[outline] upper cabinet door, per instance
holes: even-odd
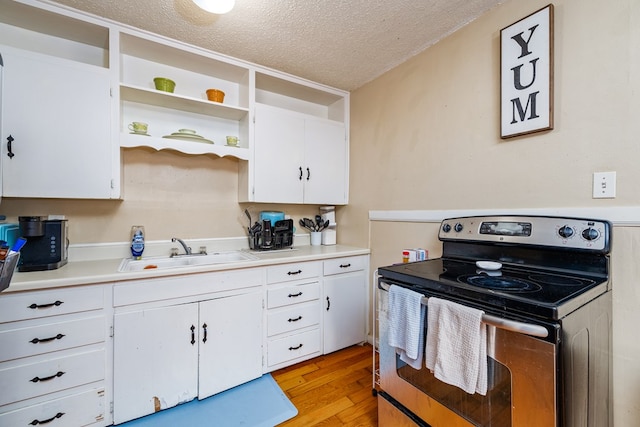
[[[0,46],[3,61],[2,74],[0,123],[2,139],[2,190],[4,196],[15,197],[60,198],[110,198],[112,194],[112,166],[110,84],[108,69],[8,47]],[[9,139],[12,147],[9,152]]]
[[[327,120],[308,118],[305,122],[305,175],[304,202],[308,204],[347,204],[348,183],[347,168],[348,157],[345,130],[344,124]]]
[[[257,104],[256,109],[255,120],[254,183],[254,201],[259,202],[284,203],[303,203],[303,184],[307,172],[303,169],[304,155],[305,121],[302,117],[287,111]]]
[[[325,204],[347,204],[348,185],[347,166],[347,145],[344,123],[313,117],[283,109],[257,104],[255,126],[254,175],[254,202]]]

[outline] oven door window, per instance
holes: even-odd
[[[396,355],[396,368],[398,376],[406,381],[446,407],[477,426],[504,427],[511,427],[511,374],[507,367],[488,356],[488,390],[485,396],[476,393],[472,395],[455,386],[444,383],[439,380],[425,367],[417,370],[409,366]]]

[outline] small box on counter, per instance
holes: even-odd
[[[404,249],[402,253],[404,263],[422,261],[428,259],[428,251],[421,248],[415,249]]]

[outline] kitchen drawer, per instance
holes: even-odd
[[[29,327],[0,331],[0,342],[13,344],[0,346],[0,362],[25,357],[101,342],[105,340],[105,316],[96,316],[94,317],[84,318]]]
[[[103,380],[105,375],[105,356],[104,349],[96,350],[28,364],[2,369],[0,366],[0,406],[10,403],[46,394],[97,381]]]
[[[53,427],[74,427],[87,426],[104,421],[105,415],[104,389],[95,389],[72,395],[9,412],[0,415],[0,426],[18,426],[45,425],[49,424]]]
[[[0,323],[31,319],[85,311],[102,309],[104,305],[104,289],[102,285],[91,286],[16,293],[0,294]]]
[[[320,296],[320,286],[319,282],[314,282],[312,283],[271,288],[267,288],[267,306],[269,309],[283,306],[305,302],[318,299]]]
[[[113,288],[114,302],[114,307],[158,301],[221,292],[226,292],[262,286],[262,269],[252,268],[242,269],[214,272],[147,279],[126,281],[117,283]]]
[[[319,324],[321,315],[320,312],[320,306],[319,299],[308,303],[298,304],[281,309],[269,310],[267,316],[267,332],[268,336],[276,335],[281,333],[288,332]]]
[[[320,276],[320,269],[321,265],[319,261],[315,261],[313,262],[305,262],[272,266],[267,268],[267,282],[268,284],[313,278]]]
[[[268,352],[267,357],[268,365],[271,366],[315,353],[320,352],[321,342],[320,329],[318,328],[309,331],[277,339],[272,340],[268,342]]]
[[[329,275],[352,272],[353,271],[359,271],[365,269],[366,263],[366,256],[355,256],[353,257],[349,257],[326,260],[323,263],[323,273],[325,276]]]

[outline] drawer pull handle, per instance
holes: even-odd
[[[60,306],[64,302],[57,300],[53,303],[40,305],[34,303],[27,307],[31,309],[36,309],[49,308],[55,306]]]
[[[300,292],[296,293],[298,294],[288,294],[288,297],[291,298],[300,296],[304,293]]]
[[[195,340],[195,327],[193,324],[190,328],[191,332],[191,344],[194,345],[196,341]]]
[[[343,268],[347,268],[351,267],[351,264],[349,263],[347,264],[342,264],[338,267]]]
[[[303,345],[302,343],[297,346],[295,347],[289,347],[290,352],[291,351],[300,349]]]
[[[290,318],[289,317],[288,322],[296,322],[302,319],[302,316],[301,315],[299,316],[298,317],[294,319]]]
[[[59,371],[57,373],[48,377],[41,378],[37,377],[37,376],[30,380],[30,381],[34,383],[48,381],[58,377],[60,377],[65,374],[65,372]]]
[[[56,334],[58,335],[52,337],[40,339],[41,338],[35,338],[29,341],[30,342],[34,344],[41,343],[49,342],[55,340],[59,340],[61,339],[66,335],[62,334]]]
[[[56,419],[60,418],[64,415],[66,414],[59,412],[56,415],[46,420],[41,421],[36,419],[29,423],[29,425],[37,426],[36,425],[46,424]]]
[[[301,271],[303,270],[299,270],[295,271],[291,271],[287,272],[287,275],[297,275],[303,272]]]
[[[207,339],[207,325],[205,322],[202,327],[203,327],[204,334],[202,342],[205,343],[206,343]]]

